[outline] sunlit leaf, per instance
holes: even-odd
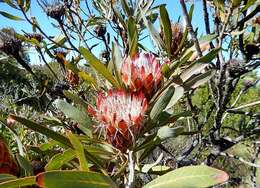
[[[83,56],[92,67],[95,70],[105,78],[114,86],[119,88],[120,86],[113,76],[108,70],[105,65],[98,60],[90,51],[83,47],[78,48]]]
[[[74,150],[70,149],[69,149],[67,150],[66,150],[62,153],[57,154],[55,155],[50,159],[45,167],[45,169],[46,171],[57,170],[59,169],[64,165],[72,160],[76,157],[76,154]]]
[[[67,117],[79,123],[79,128],[86,134],[91,137],[92,137],[91,128],[91,121],[85,109],[83,108],[80,109],[75,107],[72,105],[63,100],[59,99],[58,99],[54,101],[54,103],[59,110],[63,112],[66,116]]]
[[[138,36],[138,34],[137,27],[135,21],[133,17],[130,17],[128,20],[128,35],[129,43],[128,41],[130,48],[129,53],[132,58],[137,52]]]
[[[184,167],[177,169],[155,179],[149,183],[144,186],[144,188],[169,188],[176,187],[180,188],[201,187],[210,187],[218,184],[223,183],[228,180],[228,176],[226,172],[206,166],[202,165],[200,166],[192,166]]]
[[[36,184],[36,179],[33,175],[32,177],[26,177],[13,180],[11,180],[0,183],[0,188],[16,188],[26,186],[30,186]]]
[[[21,18],[13,15],[9,13],[2,11],[0,11],[0,14],[5,17],[12,20],[20,21],[25,20]]]
[[[17,177],[13,175],[9,174],[0,174],[0,183],[6,181],[13,180],[17,179]]]
[[[26,119],[18,116],[12,115],[10,115],[10,117],[24,125],[30,129],[31,129],[37,132],[47,136],[47,137],[52,138],[52,139],[57,141],[67,146],[71,147],[71,145],[68,139],[62,135],[44,126],[32,121]]]
[[[37,175],[37,185],[41,187],[54,188],[65,188],[63,187],[70,188],[115,188],[117,187],[115,183],[107,176],[95,172],[75,171],[50,171],[48,172],[42,173]]]
[[[173,95],[175,90],[174,86],[171,86],[167,88],[161,95],[154,105],[150,113],[150,118],[154,121],[156,121],[157,118],[160,114],[165,108],[167,106]]]
[[[171,54],[171,50],[172,36],[172,32],[170,19],[167,11],[165,7],[166,6],[160,6],[160,16],[162,28],[164,39],[165,44],[167,52],[169,53],[167,54]]]
[[[75,151],[75,152],[80,164],[80,170],[85,171],[89,171],[88,163],[85,157],[84,148],[82,144],[77,137],[73,134],[68,132],[67,135]]]
[[[33,168],[31,164],[27,159],[22,156],[21,156],[18,154],[16,154],[16,158],[18,162],[20,167],[24,170],[26,175],[28,176],[33,175]]]

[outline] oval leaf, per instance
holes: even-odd
[[[151,182],[144,186],[144,188],[169,188],[176,187],[180,188],[201,187],[208,187],[216,185],[224,182],[228,180],[229,177],[227,173],[223,171],[216,169],[203,165],[199,166],[190,166],[177,169],[157,178]]]
[[[36,181],[34,176],[30,177],[21,178],[13,180],[7,181],[0,183],[0,188],[17,188],[19,187],[28,186],[36,184]]]
[[[167,54],[171,54],[171,49],[172,37],[172,33],[171,24],[168,13],[165,7],[166,6],[160,6],[160,17],[163,31],[164,39],[165,44],[167,52],[169,53]]]
[[[154,105],[150,113],[150,117],[153,121],[157,119],[157,118],[160,114],[165,108],[168,104],[173,95],[175,90],[174,86],[171,86],[163,92],[157,101]]]
[[[67,150],[62,153],[57,154],[52,157],[45,167],[45,170],[48,171],[53,170],[57,170],[61,168],[62,166],[76,157],[76,154],[73,149],[69,149]]]
[[[0,11],[0,14],[5,17],[9,19],[15,20],[18,21],[24,20],[22,18],[15,16],[3,11]]]
[[[117,187],[113,181],[107,176],[103,175],[99,173],[92,172],[74,171],[49,171],[51,172],[47,172],[39,174],[38,174],[36,178],[37,180],[37,185],[41,187],[54,188],[106,188],[113,188]]]
[[[6,181],[13,180],[17,179],[17,177],[10,174],[0,174],[0,183]]]

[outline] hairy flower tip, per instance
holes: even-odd
[[[97,127],[104,131],[107,140],[115,147],[124,152],[130,147],[134,144],[135,138],[139,133],[142,128],[143,123],[144,115],[147,109],[148,104],[146,98],[142,92],[134,93],[128,93],[122,90],[109,90],[106,96],[100,93],[97,98],[96,104],[96,108],[89,106],[88,109],[89,114],[96,118],[100,123]]]
[[[18,37],[17,39],[17,35],[14,29],[10,28],[4,28],[0,30],[0,50],[8,55],[17,56],[21,50],[22,48],[22,42]]]
[[[171,25],[172,33],[172,39],[171,50],[173,55],[178,55],[176,54],[178,47],[179,49],[179,44],[181,43],[183,36],[183,30],[182,26],[178,23],[174,23]]]
[[[162,65],[160,63],[153,54],[147,53],[140,53],[142,54],[137,54],[133,57],[132,58],[128,57],[125,58],[122,65],[121,70],[122,79],[125,85],[133,92],[142,91],[149,100],[158,88],[160,84],[162,79],[161,67]]]
[[[172,34],[171,51],[172,56],[175,57],[177,54],[178,56],[177,51],[181,42],[183,38],[183,27],[178,23],[172,23],[171,26]],[[167,39],[164,36],[163,32],[161,30],[160,35],[164,41],[165,40]]]
[[[44,0],[40,0],[40,1],[38,0],[38,1],[39,4],[46,13],[47,15],[48,16],[58,21],[61,21],[63,17],[65,14],[66,10],[66,6],[63,1],[58,0],[54,0],[47,2],[49,1]]]

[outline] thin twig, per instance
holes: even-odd
[[[238,107],[229,109],[230,110],[237,110],[249,107],[254,106],[260,104],[260,101],[256,101],[251,103],[243,105],[242,105]]]
[[[128,180],[126,187],[126,188],[130,188],[134,187],[134,178],[135,174],[134,176],[135,172],[135,164],[133,156],[133,151],[129,151],[128,155],[128,159],[129,165],[128,164],[129,169],[129,173]]]
[[[194,43],[197,53],[199,57],[202,57],[202,51],[201,51],[199,43],[195,33],[192,26],[191,21],[189,17],[189,16],[186,5],[184,1],[185,0],[180,0],[180,4],[181,4],[184,16],[185,22],[186,20],[187,28],[191,36],[192,40]]]

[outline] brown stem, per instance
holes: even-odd
[[[184,1],[185,0],[180,0],[180,4],[181,4],[184,16],[185,22],[186,20],[187,28],[192,38],[192,40],[194,44],[199,57],[202,57],[202,52],[200,48],[198,40],[192,26],[191,21],[189,17],[189,16],[186,5]]]

